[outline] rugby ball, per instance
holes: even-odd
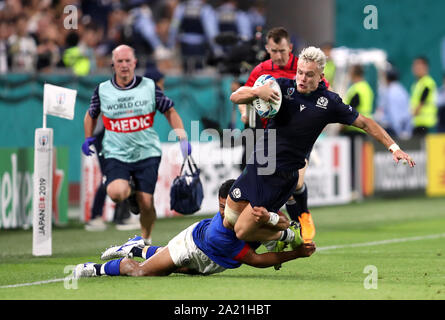
[[[260,117],[265,118],[273,118],[278,112],[280,108],[282,99],[282,95],[280,87],[274,77],[270,75],[261,75],[255,82],[253,88],[258,87],[264,85],[272,80],[271,87],[279,93],[279,101],[276,103],[267,101],[257,98],[252,101],[252,104]]]

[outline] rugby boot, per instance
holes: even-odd
[[[312,241],[315,236],[315,227],[311,214],[308,212],[303,212],[298,218],[299,221],[301,226],[301,235],[303,239],[304,243],[308,243],[312,242]]]

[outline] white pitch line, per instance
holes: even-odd
[[[440,233],[442,234],[437,234],[421,236],[391,239],[378,241],[367,242],[351,244],[337,245],[328,246],[322,247],[317,248],[317,251],[325,251],[339,249],[361,247],[372,246],[389,244],[396,243],[425,240],[432,239],[445,238],[445,233]],[[64,281],[67,278],[58,278],[60,279],[55,279],[26,283],[16,284],[10,285],[0,286],[0,289],[7,288],[14,288],[28,286],[39,285],[58,282]]]
[[[337,245],[328,246],[317,248],[316,251],[323,251],[339,249],[348,248],[362,247],[371,246],[382,245],[396,243],[425,240],[432,239],[443,238],[445,237],[445,233],[441,233],[443,234],[437,234],[421,236],[410,237],[402,238],[390,239],[386,240],[376,241],[360,243],[351,244]]]
[[[64,281],[66,279],[64,278],[60,278],[58,279],[54,279],[39,281],[27,283],[16,284],[10,285],[0,286],[0,289],[7,288],[13,288],[29,286],[36,285],[46,284],[51,283]]]

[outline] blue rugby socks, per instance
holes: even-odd
[[[112,276],[116,276],[120,275],[120,264],[123,259],[122,257],[121,259],[111,260],[103,264],[95,264],[94,266],[96,271],[96,275],[98,276],[105,275]]]
[[[136,247],[136,246],[132,248],[130,252],[133,254],[133,257],[137,257],[142,258],[147,260],[148,259],[153,255],[155,254],[158,248],[161,248],[158,246],[145,246],[144,248]]]
[[[94,264],[95,272],[97,276],[107,275],[110,276],[116,276],[120,275],[120,264],[124,257],[119,259],[111,260],[103,264]],[[157,249],[162,247],[156,246],[147,246],[143,248],[137,247],[132,248],[131,252],[134,257],[139,257],[147,260],[156,253]]]

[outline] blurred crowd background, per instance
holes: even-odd
[[[0,0],[0,73],[15,72],[30,72],[49,73],[69,71],[79,76],[95,73],[107,72],[110,65],[111,50],[119,44],[124,43],[134,46],[139,62],[138,68],[142,68],[156,62],[164,72],[174,73],[203,71],[210,61],[216,61],[224,55],[227,42],[246,41],[254,40],[256,32],[262,30],[265,25],[264,1],[243,0],[239,1],[207,0],[128,0],[124,1],[110,0],[42,0]],[[218,44],[214,41],[218,35],[222,35],[222,45]],[[224,38],[228,33],[234,34],[236,39]]]
[[[283,27],[289,32],[293,55],[298,55],[302,48],[312,44],[323,49],[329,59],[324,73],[332,90],[340,94],[345,102],[378,122],[400,143],[401,147],[415,154],[417,165],[413,173],[399,170],[396,177],[390,164],[372,159],[388,159],[386,150],[379,150],[377,145],[369,146],[362,132],[330,126],[322,137],[340,135],[349,136],[362,152],[350,151],[357,166],[351,188],[362,188],[361,193],[366,196],[390,189],[399,195],[402,190],[445,194],[443,150],[445,126],[445,26],[442,22],[445,2],[434,0],[373,0],[371,7],[367,0],[119,0],[0,0],[0,112],[4,125],[0,127],[1,144],[0,175],[8,176],[16,166],[12,164],[17,152],[32,151],[35,128],[41,127],[43,84],[49,83],[77,90],[75,116],[72,121],[50,117],[47,124],[55,131],[54,142],[60,157],[57,168],[64,168],[65,179],[62,194],[73,204],[79,204],[82,169],[80,146],[83,142],[83,118],[95,87],[112,76],[111,51],[121,43],[134,47],[138,62],[136,74],[165,80],[164,92],[175,102],[175,107],[182,118],[187,132],[194,142],[192,124],[199,124],[199,129],[248,129],[249,124],[243,120],[237,107],[230,102],[230,93],[244,81],[257,64],[270,58],[265,48],[267,32],[274,27]],[[203,180],[215,182],[214,187],[233,169],[216,164],[203,173]],[[25,198],[23,207],[31,205],[24,188],[31,185],[32,160],[27,168],[19,168],[23,182],[15,184]],[[169,142],[169,125],[163,117],[158,117],[154,126],[162,142]],[[323,189],[324,177],[318,186]]]
[[[371,45],[385,51],[391,64],[386,77],[370,73],[368,68],[359,71],[353,64],[347,74],[348,86],[363,80],[370,82],[373,98],[368,104],[372,106],[369,115],[375,113],[376,119],[387,127],[392,126],[399,114],[406,114],[404,121],[410,122],[409,99],[387,98],[389,83],[398,83],[399,87],[395,94],[406,96],[413,93],[409,87],[425,75],[431,74],[439,91],[430,90],[430,95],[438,98],[434,108],[444,106],[445,88],[440,77],[439,60],[444,65],[444,41],[440,39],[443,32],[437,27],[438,35],[425,25],[416,29],[410,23],[412,10],[392,4],[376,3],[376,31],[366,29],[361,21],[367,17],[363,12],[363,4],[335,0],[325,1],[317,0],[310,3],[298,1],[229,0],[4,0],[0,4],[0,74],[69,74],[78,77],[111,73],[111,52],[118,45],[124,43],[134,47],[138,60],[138,73],[158,78],[164,75],[246,75],[260,62],[269,58],[265,48],[265,34],[270,27],[283,26],[289,30],[294,54],[298,54],[301,48],[308,44],[322,47],[329,57],[331,48],[341,45],[364,47]],[[347,96],[346,92],[335,87],[334,78],[335,66],[329,65],[330,85],[343,96]],[[445,130],[445,108],[439,108],[438,115],[439,131]],[[428,10],[428,6],[420,6],[414,11],[431,15],[436,10]],[[419,59],[425,63],[424,70],[420,71],[414,67]],[[409,125],[401,137],[409,138],[413,130]],[[417,132],[425,134],[436,126],[436,119],[434,124]],[[392,16],[395,25],[382,25]],[[407,46],[407,39],[411,34],[415,40]],[[363,77],[354,77],[354,68]],[[431,50],[440,43],[442,50]],[[425,38],[428,43],[422,44],[421,37]],[[388,103],[392,104],[392,110],[388,110]],[[428,24],[435,24],[430,18]]]

